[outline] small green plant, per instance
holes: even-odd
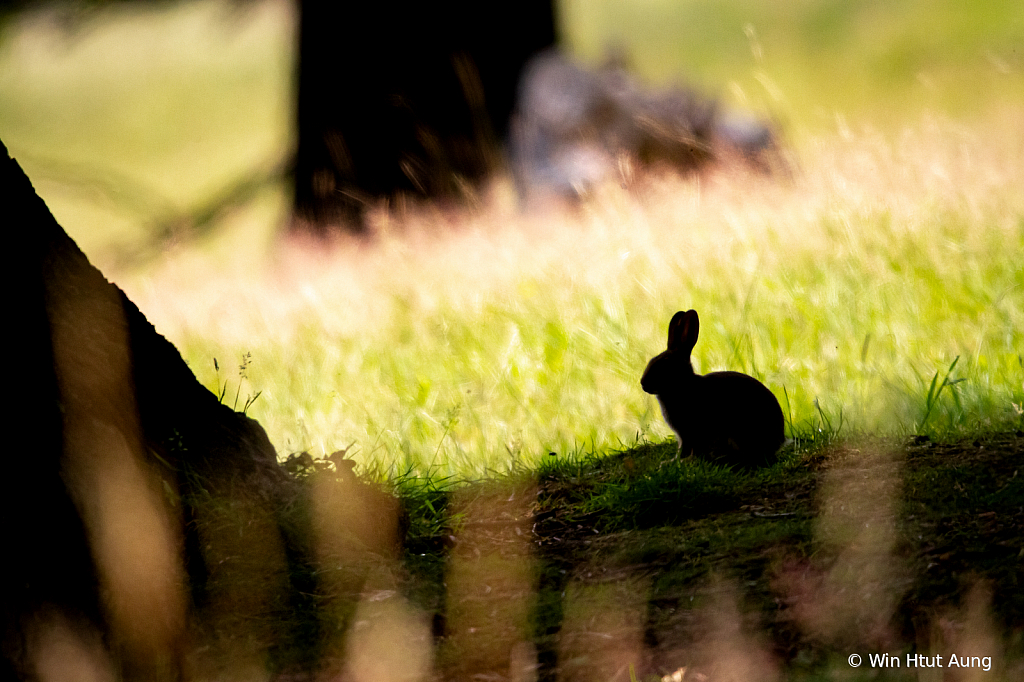
[[[936,371],[931,380],[925,400],[925,412],[917,428],[918,433],[923,430],[937,403],[943,389],[948,386],[951,387],[966,380],[964,377],[951,380],[949,378],[960,358],[959,354],[951,363],[940,384],[938,381],[939,371]]]
[[[792,405],[788,394],[788,390],[783,385],[783,393],[786,400],[786,407],[785,418],[790,436],[791,438],[794,433],[794,427],[792,415]]]
[[[1019,423],[1018,430],[1024,430],[1024,382],[1023,380],[1021,385],[1022,393],[1021,402],[1019,403],[1011,401],[1011,406],[1018,417]],[[1024,356],[1018,355],[1018,361],[1022,371],[1022,376],[1024,376]]]
[[[248,369],[253,361],[251,352],[247,352],[243,355],[239,370],[239,378],[232,409],[237,411],[237,406],[243,381],[248,379]],[[262,394],[262,389],[253,394],[247,395],[243,405],[242,414],[246,415],[249,409]],[[222,405],[228,388],[228,382],[226,379],[219,391],[218,400]],[[217,373],[217,384],[220,385],[219,364],[215,356],[213,359],[216,373]]]
[[[820,403],[819,399],[815,398],[811,403],[817,414],[817,420],[805,419],[799,425],[794,423],[791,416],[787,416],[791,437],[793,450],[799,452],[810,451],[829,445],[838,439],[845,424],[844,408],[840,406],[834,423]],[[784,394],[789,405],[789,397],[784,388]],[[784,445],[783,452],[789,447]]]
[[[820,417],[821,421],[817,432],[822,434],[826,441],[831,441],[836,439],[839,435],[843,426],[843,407],[839,407],[838,422],[834,428],[832,422],[820,406],[819,400],[815,397],[813,404]]]

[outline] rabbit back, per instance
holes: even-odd
[[[784,442],[784,418],[780,405],[772,392],[755,378],[739,372],[722,371],[689,377],[677,390],[663,392],[657,395],[665,419],[677,436],[682,456],[693,454],[741,466],[756,466],[769,463]]]

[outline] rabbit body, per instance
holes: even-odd
[[[769,463],[785,440],[783,414],[778,401],[768,388],[752,377],[738,372],[724,371],[700,375],[694,373],[689,356],[698,336],[699,324],[696,311],[678,312],[670,323],[668,349],[651,360],[641,380],[642,389],[658,398],[665,420],[677,435],[680,457],[694,454],[744,466],[754,466]]]

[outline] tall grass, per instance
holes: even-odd
[[[401,229],[388,233],[383,224],[396,216],[380,212],[381,237],[370,246],[340,242],[327,249],[286,242],[260,272],[232,274],[230,264],[209,280],[196,280],[195,272],[220,267],[188,253],[167,261],[142,287],[128,289],[182,348],[200,379],[215,387],[212,358],[234,358],[252,352],[247,391],[264,390],[249,412],[265,423],[279,447],[327,452],[355,441],[362,455],[404,469],[466,475],[537,461],[545,452],[617,448],[640,437],[663,438],[669,435],[653,400],[638,388],[646,360],[664,348],[668,320],[677,309],[697,308],[705,324],[693,356],[699,371],[738,369],[755,375],[776,392],[797,429],[842,415],[849,429],[886,433],[953,433],[1015,424],[1024,386],[1024,258],[1024,193],[1019,188],[1022,141],[1010,120],[992,120],[987,130],[965,129],[949,121],[927,117],[893,139],[867,130],[825,137],[809,148],[791,180],[722,174],[687,180],[669,176],[647,177],[628,188],[604,186],[576,210],[522,215],[500,182],[475,208],[446,213],[430,207],[401,216]],[[928,390],[936,372],[948,380],[942,391]]]
[[[653,400],[638,387],[646,360],[664,348],[668,320],[677,309],[697,308],[704,324],[693,358],[699,372],[733,368],[757,376],[775,392],[797,431],[842,417],[845,429],[894,434],[947,434],[1019,425],[1024,395],[1024,139],[1019,64],[1005,61],[1006,74],[981,53],[966,65],[1005,85],[962,121],[928,108],[875,128],[836,109],[764,63],[761,84],[773,84],[797,113],[791,174],[771,178],[724,170],[686,179],[655,171],[598,188],[578,206],[522,211],[508,182],[499,178],[464,208],[384,206],[373,215],[377,237],[371,244],[340,240],[326,247],[293,241],[267,242],[285,196],[275,188],[228,217],[216,237],[170,250],[145,271],[118,269],[111,245],[135,239],[153,210],[124,211],[117,195],[95,184],[71,185],[48,162],[67,144],[73,163],[108,159],[116,172],[140,178],[167,202],[200,201],[219,180],[287,150],[287,65],[290,13],[272,2],[239,25],[217,5],[185,5],[176,12],[132,15],[62,39],[47,23],[8,30],[0,56],[0,131],[42,191],[70,232],[182,352],[201,381],[260,420],[282,453],[308,449],[316,455],[352,445],[357,458],[383,472],[469,477],[535,463],[546,453],[609,449],[670,435]],[[853,60],[856,56],[769,31],[764,43],[820,82],[834,71],[825,56]],[[113,61],[123,70],[112,87],[129,99],[92,100]],[[869,90],[865,106],[885,113],[885,93],[902,92],[898,81]],[[159,55],[153,36],[184,26]],[[142,50],[143,58],[128,63],[113,41]],[[960,357],[941,392],[928,388]],[[207,101],[216,101],[209,129],[189,127],[205,120]],[[856,100],[857,84],[844,84],[842,101]],[[95,89],[62,86],[85,78]],[[842,33],[867,43],[871,32]],[[85,101],[97,115],[74,114]]]

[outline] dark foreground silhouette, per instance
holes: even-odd
[[[312,591],[302,567],[309,551],[284,520],[294,494],[294,481],[278,466],[276,453],[260,424],[226,407],[198,383],[172,344],[160,336],[123,292],[104,278],[54,219],[24,173],[3,147],[0,181],[8,257],[10,392],[6,470],[0,480],[0,514],[6,537],[0,580],[4,679],[23,678],[50,665],[107,669],[127,680],[166,680],[183,678],[188,640],[199,630],[216,631],[218,614],[229,612],[241,618],[280,608],[303,610],[303,594]],[[287,631],[267,635],[279,644],[287,643]],[[210,584],[237,588],[211,590]]]

